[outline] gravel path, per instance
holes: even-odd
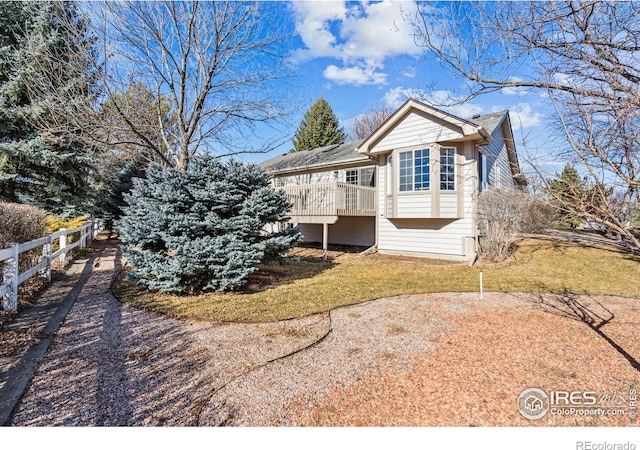
[[[391,425],[530,425],[515,409],[517,394],[529,386],[561,390],[569,383],[577,389],[628,389],[640,386],[640,369],[632,364],[640,355],[636,332],[640,314],[637,300],[602,298],[594,299],[574,298],[584,309],[604,315],[597,305],[605,304],[616,317],[600,329],[617,347],[572,315],[571,305],[563,297],[524,295],[489,294],[482,303],[472,294],[411,295],[377,300],[306,318],[268,324],[228,324],[169,319],[124,306],[108,292],[119,260],[116,248],[109,244],[96,262],[91,276],[57,335],[11,422],[19,426],[139,426]],[[541,425],[592,424],[558,417],[536,422]],[[600,418],[595,424],[633,425],[636,420]]]

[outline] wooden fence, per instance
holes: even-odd
[[[4,263],[2,284],[0,284],[0,296],[2,300],[2,308],[6,311],[16,311],[18,286],[30,278],[40,273],[47,281],[51,281],[51,263],[55,258],[59,258],[63,268],[66,262],[70,251],[76,247],[83,248],[104,228],[104,222],[101,218],[88,221],[85,225],[72,229],[63,229],[40,238],[24,243],[17,243],[4,249],[0,249],[0,266]],[[39,262],[20,273],[19,262],[20,254],[42,246],[42,257]],[[59,247],[56,251],[52,251],[56,239]],[[76,234],[77,239],[71,243],[69,237]]]

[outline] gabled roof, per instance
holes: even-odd
[[[321,147],[306,151],[302,151],[284,154],[270,159],[259,164],[264,169],[272,174],[278,174],[303,171],[312,169],[344,166],[370,161],[369,156],[357,151],[360,147],[395,117],[404,117],[410,107],[418,105],[424,111],[441,119],[460,127],[465,127],[467,133],[476,133],[487,142],[498,127],[502,127],[502,131],[506,144],[513,177],[518,185],[526,185],[524,178],[520,173],[508,111],[501,111],[475,117],[471,119],[462,119],[453,115],[421,103],[415,100],[410,99],[384,123],[367,139]],[[404,108],[404,113],[397,115]]]
[[[301,151],[290,153],[275,157],[259,164],[263,169],[274,174],[293,171],[306,170],[318,167],[337,166],[349,163],[370,161],[367,156],[359,153],[355,150],[362,140],[355,141],[322,147],[306,151]]]
[[[372,148],[389,132],[399,123],[412,111],[419,111],[425,114],[436,118],[449,124],[458,130],[465,140],[476,140],[481,141],[490,139],[490,134],[480,125],[472,121],[460,118],[454,115],[438,109],[416,100],[410,98],[397,110],[356,149],[359,153],[371,154]]]
[[[515,147],[515,140],[514,138],[508,111],[501,111],[472,119],[479,124],[484,124],[491,134],[499,127],[501,127],[502,133],[507,151],[509,162],[511,168],[512,176],[516,184],[520,186],[527,186],[527,181],[520,169],[517,153]]]
[[[495,112],[488,114],[479,116],[475,116],[469,120],[483,127],[491,136],[497,127],[501,125],[504,120],[506,115],[508,115],[508,110],[504,110]]]

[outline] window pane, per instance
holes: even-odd
[[[387,194],[389,195],[393,194],[393,161],[392,156],[389,156],[387,162]]]
[[[451,148],[442,148],[440,154],[440,190],[455,190],[455,149]]]
[[[365,168],[359,170],[359,175],[358,184],[364,186],[368,186],[375,187],[375,168]]]
[[[399,191],[404,192],[413,190],[413,167],[412,152],[403,152],[399,154],[400,165],[399,170]]]
[[[415,150],[415,167],[414,171],[415,175],[415,191],[430,190],[430,149]]]

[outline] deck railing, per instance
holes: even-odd
[[[292,201],[293,205],[290,216],[374,216],[376,211],[376,189],[372,187],[362,186],[341,182],[325,182],[321,183],[298,185],[291,185],[282,187],[288,199]]]

